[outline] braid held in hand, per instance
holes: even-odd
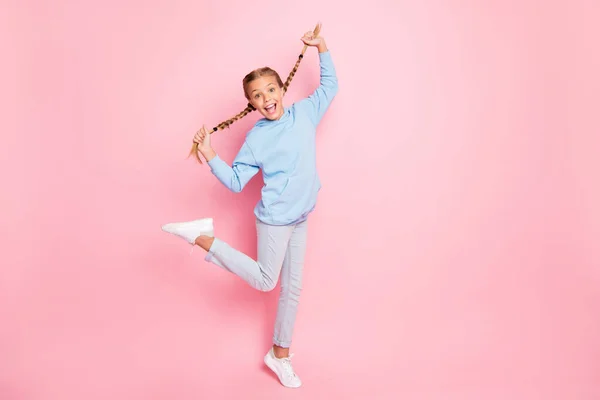
[[[232,123],[246,116],[251,112],[255,110],[254,106],[249,103],[247,107],[241,112],[235,116],[223,122],[222,122],[212,129],[211,134],[218,130],[222,130],[229,127]],[[188,157],[194,154],[198,161],[202,163],[201,159],[198,153],[198,143],[194,143]]]
[[[286,92],[291,82],[297,71],[306,51],[308,47],[309,46],[305,45],[293,69],[290,73],[284,85],[283,86],[284,93]],[[320,33],[321,25],[322,24],[318,23],[315,28],[313,32],[314,37],[318,37],[319,33]]]

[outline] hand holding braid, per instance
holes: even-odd
[[[198,153],[200,151],[204,154],[209,155],[207,154],[214,151],[210,147],[210,140],[209,135],[218,130],[222,130],[229,127],[233,123],[249,114],[250,112],[255,111],[255,107],[249,103],[243,111],[231,118],[219,124],[210,131],[203,127],[203,128],[195,134],[193,145],[188,157],[193,154],[200,164],[202,161]],[[319,48],[319,52],[324,46],[324,41],[318,37],[321,29],[321,23],[318,23],[313,31],[305,33],[301,40],[303,41],[305,45],[293,69],[290,73],[286,81],[283,85],[283,91],[286,92],[290,84],[298,69],[305,52],[309,46],[315,46]],[[199,148],[200,145],[204,147]]]
[[[195,140],[197,135],[202,132],[203,128],[208,137],[209,135],[218,130],[222,130],[228,127],[234,122],[242,118],[256,109],[249,103],[248,105],[242,112],[231,118],[219,124],[210,131],[207,131],[204,127],[196,133]],[[188,157],[193,154],[194,154],[199,163],[203,163],[199,155],[198,156],[199,146],[199,141],[194,140],[194,143]],[[207,144],[210,146],[210,139]]]
[[[299,67],[300,63],[303,58],[306,51],[309,45],[311,46],[315,45],[316,41],[320,43],[320,39],[317,38],[320,32],[321,27],[321,23],[318,23],[313,31],[314,32],[307,32],[301,39],[305,44],[305,45],[293,69],[290,73],[285,83],[283,88],[285,93],[289,86]]]
[[[209,162],[216,154],[212,148],[211,143],[211,135],[204,125],[195,135],[193,141],[194,139],[194,144],[198,146],[199,151]]]

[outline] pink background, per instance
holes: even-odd
[[[0,302],[0,396],[1,400],[184,399],[600,399],[600,149],[598,20],[600,7],[596,1],[410,1],[372,0],[355,7],[338,1],[300,2],[274,1],[4,1],[0,15],[2,160]],[[270,343],[278,291],[263,294],[203,260],[203,253],[160,231],[164,222],[211,216],[216,219],[218,236],[254,256],[256,242],[252,211],[260,191],[260,175],[240,194],[229,193],[204,167],[186,158],[194,132],[204,123],[211,127],[245,108],[240,79],[252,68],[270,64],[286,78],[301,48],[300,36],[320,19],[341,80],[340,92],[318,131],[318,161],[324,187],[311,223],[304,289],[294,342],[295,366],[305,385],[299,390],[284,389],[261,364]],[[316,49],[310,49],[286,97],[288,104],[310,93],[319,82]],[[214,136],[214,147],[230,163],[256,113]]]

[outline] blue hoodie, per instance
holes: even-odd
[[[264,184],[261,193],[261,198],[254,210],[256,217],[264,223],[274,225],[288,225],[304,221],[315,208],[318,192],[321,186],[316,166],[316,128],[338,91],[338,82],[330,51],[319,53],[320,67],[320,86],[309,96],[284,109],[284,113],[279,120],[260,119],[247,134],[244,142],[231,167],[217,155],[209,161],[212,173],[228,188],[234,192],[240,192],[257,172],[262,169]]]

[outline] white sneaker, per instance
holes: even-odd
[[[283,386],[291,388],[297,388],[301,386],[301,381],[294,371],[291,364],[291,358],[294,356],[291,353],[290,356],[285,358],[277,358],[274,353],[273,348],[271,348],[269,352],[265,355],[264,360],[265,364],[276,374],[280,381]]]
[[[181,222],[169,223],[162,226],[162,230],[180,237],[184,239],[191,244],[195,244],[195,239],[201,235],[213,237],[214,233],[213,218],[205,218],[186,222]]]

